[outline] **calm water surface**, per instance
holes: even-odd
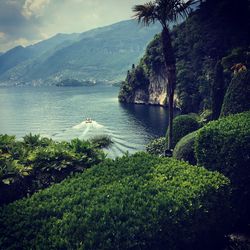
[[[110,136],[114,142],[113,146],[108,152],[110,157],[114,157],[119,156],[128,150],[131,153],[144,149],[146,144],[152,139],[164,135],[167,127],[167,110],[162,107],[139,105],[128,105],[120,104],[117,98],[119,89],[115,87],[98,85],[93,87],[35,87],[0,88],[0,134],[5,133],[15,135],[19,139],[28,133],[39,134],[57,140],[70,140],[74,138],[87,139],[97,135],[105,134]],[[87,117],[92,118],[93,123],[87,124],[84,122]]]

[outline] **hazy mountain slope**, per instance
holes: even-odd
[[[12,68],[13,68],[21,63],[25,62],[26,60],[34,58],[39,56],[53,49],[54,49],[61,44],[67,42],[71,41],[75,41],[79,38],[79,34],[69,34],[71,35],[63,34],[57,34],[57,35],[49,39],[40,42],[34,45],[28,46],[26,47],[18,46],[8,51],[2,55],[0,57],[0,74],[2,74]]]
[[[33,52],[21,46],[18,46],[8,51],[2,55],[0,57],[0,74],[1,74],[10,69],[14,67],[20,63],[24,61],[33,56]]]
[[[81,34],[73,34],[74,38],[72,39],[71,34],[67,37],[71,39],[59,41],[60,36],[65,36],[62,34],[53,37],[51,41],[47,40],[33,46],[26,48],[37,56],[27,58],[0,76],[0,82],[7,84],[27,83],[40,84],[46,83],[52,84],[63,79],[72,78],[80,80],[116,80],[122,78],[132,63],[136,63],[142,55],[147,44],[160,29],[159,24],[148,28],[139,26],[135,21],[124,21],[108,26],[88,31]]]

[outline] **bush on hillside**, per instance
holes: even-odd
[[[246,111],[250,110],[250,71],[242,71],[244,72],[237,73],[237,74],[233,79],[230,84],[225,95],[221,112],[221,116],[226,116],[230,114],[240,113]]]
[[[98,163],[103,160],[105,156],[103,152],[98,149],[97,145],[94,145],[87,141],[82,141],[78,139],[75,139],[70,142],[54,142],[53,140],[46,138],[42,138],[38,135],[29,134],[24,137],[22,141],[16,141],[14,136],[0,135],[0,205],[8,203],[49,186],[54,183],[60,182],[72,173],[81,171],[90,166]]]
[[[204,168],[191,166],[173,159],[161,158],[143,153],[139,153],[132,156],[126,156],[112,160],[108,160],[68,179],[61,183],[35,194],[31,197],[8,205],[0,209],[0,248],[5,250],[12,249],[149,249],[215,249],[214,247],[219,245],[219,239],[225,232],[227,225],[227,198],[229,194],[229,180],[217,172],[209,172]]]
[[[177,144],[174,149],[173,153],[173,157],[178,160],[183,160],[188,162],[192,165],[195,165],[197,162],[195,156],[194,150],[194,146],[195,138],[197,134],[197,131],[195,131],[183,137]]]
[[[165,137],[162,137],[155,139],[151,141],[147,146],[146,144],[146,151],[151,154],[156,155],[164,155],[167,148],[167,141]]]
[[[199,123],[196,116],[192,114],[188,115],[181,115],[174,118],[173,123],[173,145],[171,146],[175,147],[175,146],[180,139],[186,135],[198,129],[199,127]],[[168,139],[168,130],[167,132],[167,141]]]
[[[233,196],[232,204],[234,208],[238,223],[244,225],[250,222],[250,143],[250,111],[239,114],[233,116],[229,116],[219,120],[211,122],[198,131],[195,146],[195,150],[198,163],[210,170],[216,170],[222,173],[230,179],[233,187]]]

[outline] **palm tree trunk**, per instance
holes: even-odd
[[[167,86],[168,106],[169,110],[168,119],[168,127],[169,125],[168,134],[168,150],[172,150],[173,140],[173,120],[174,100],[174,92],[176,84],[176,62],[173,48],[171,42],[171,38],[169,30],[167,26],[164,26],[162,32],[162,38],[163,54],[165,63],[167,80]]]

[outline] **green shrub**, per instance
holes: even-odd
[[[151,141],[147,146],[146,144],[146,151],[151,154],[156,155],[164,155],[167,148],[167,141],[165,137],[162,137],[155,139]]]
[[[131,157],[127,156],[113,160],[108,160],[47,189],[35,194],[31,198],[27,198],[0,208],[0,249],[129,249],[214,249],[227,226],[226,222],[229,185],[228,179],[216,172],[209,172],[204,168],[191,166],[173,159],[161,158],[143,153],[139,153]]]
[[[98,146],[86,141],[82,141],[78,139],[75,139],[70,142],[54,142],[53,140],[46,138],[42,138],[38,135],[29,134],[24,137],[22,141],[16,141],[14,136],[0,135],[0,205],[8,203],[21,198],[53,184],[61,181],[71,174],[71,173],[80,172],[89,167],[100,162],[105,158],[105,154],[96,147]]]
[[[0,152],[1,154],[8,153],[13,146],[14,146],[15,140],[15,136],[10,136],[6,134],[0,134]]]
[[[212,111],[208,109],[205,110],[201,113],[199,117],[200,117],[199,120],[200,125],[202,126],[206,124],[210,121],[212,121]]]
[[[40,135],[32,135],[32,133],[28,133],[30,134],[24,136],[23,138],[23,142],[25,146],[30,147],[35,147],[40,145]]]
[[[195,157],[194,148],[195,138],[197,134],[197,131],[195,131],[183,137],[177,144],[174,149],[173,153],[173,157],[178,160],[183,160],[188,162],[193,165],[195,165],[197,162]]]
[[[113,142],[110,136],[106,135],[98,135],[100,136],[96,136],[90,139],[90,142],[96,146],[98,148],[109,148],[113,143]]]
[[[221,112],[221,116],[225,116],[231,114],[239,113],[250,110],[250,71],[245,71],[239,73],[234,77],[229,86],[225,95]]]
[[[198,131],[197,138],[195,144],[195,150],[198,163],[210,170],[216,170],[222,173],[231,180],[233,188],[233,197],[232,203],[234,207],[236,220],[243,225],[250,222],[250,143],[250,112],[245,112],[233,116],[229,116],[219,120],[211,122],[207,125]]]
[[[186,135],[198,129],[199,128],[199,124],[196,117],[192,114],[190,115],[181,115],[174,118],[173,123],[173,145],[171,146],[175,147],[175,146],[180,139]],[[168,139],[168,130],[167,132],[167,141]]]

